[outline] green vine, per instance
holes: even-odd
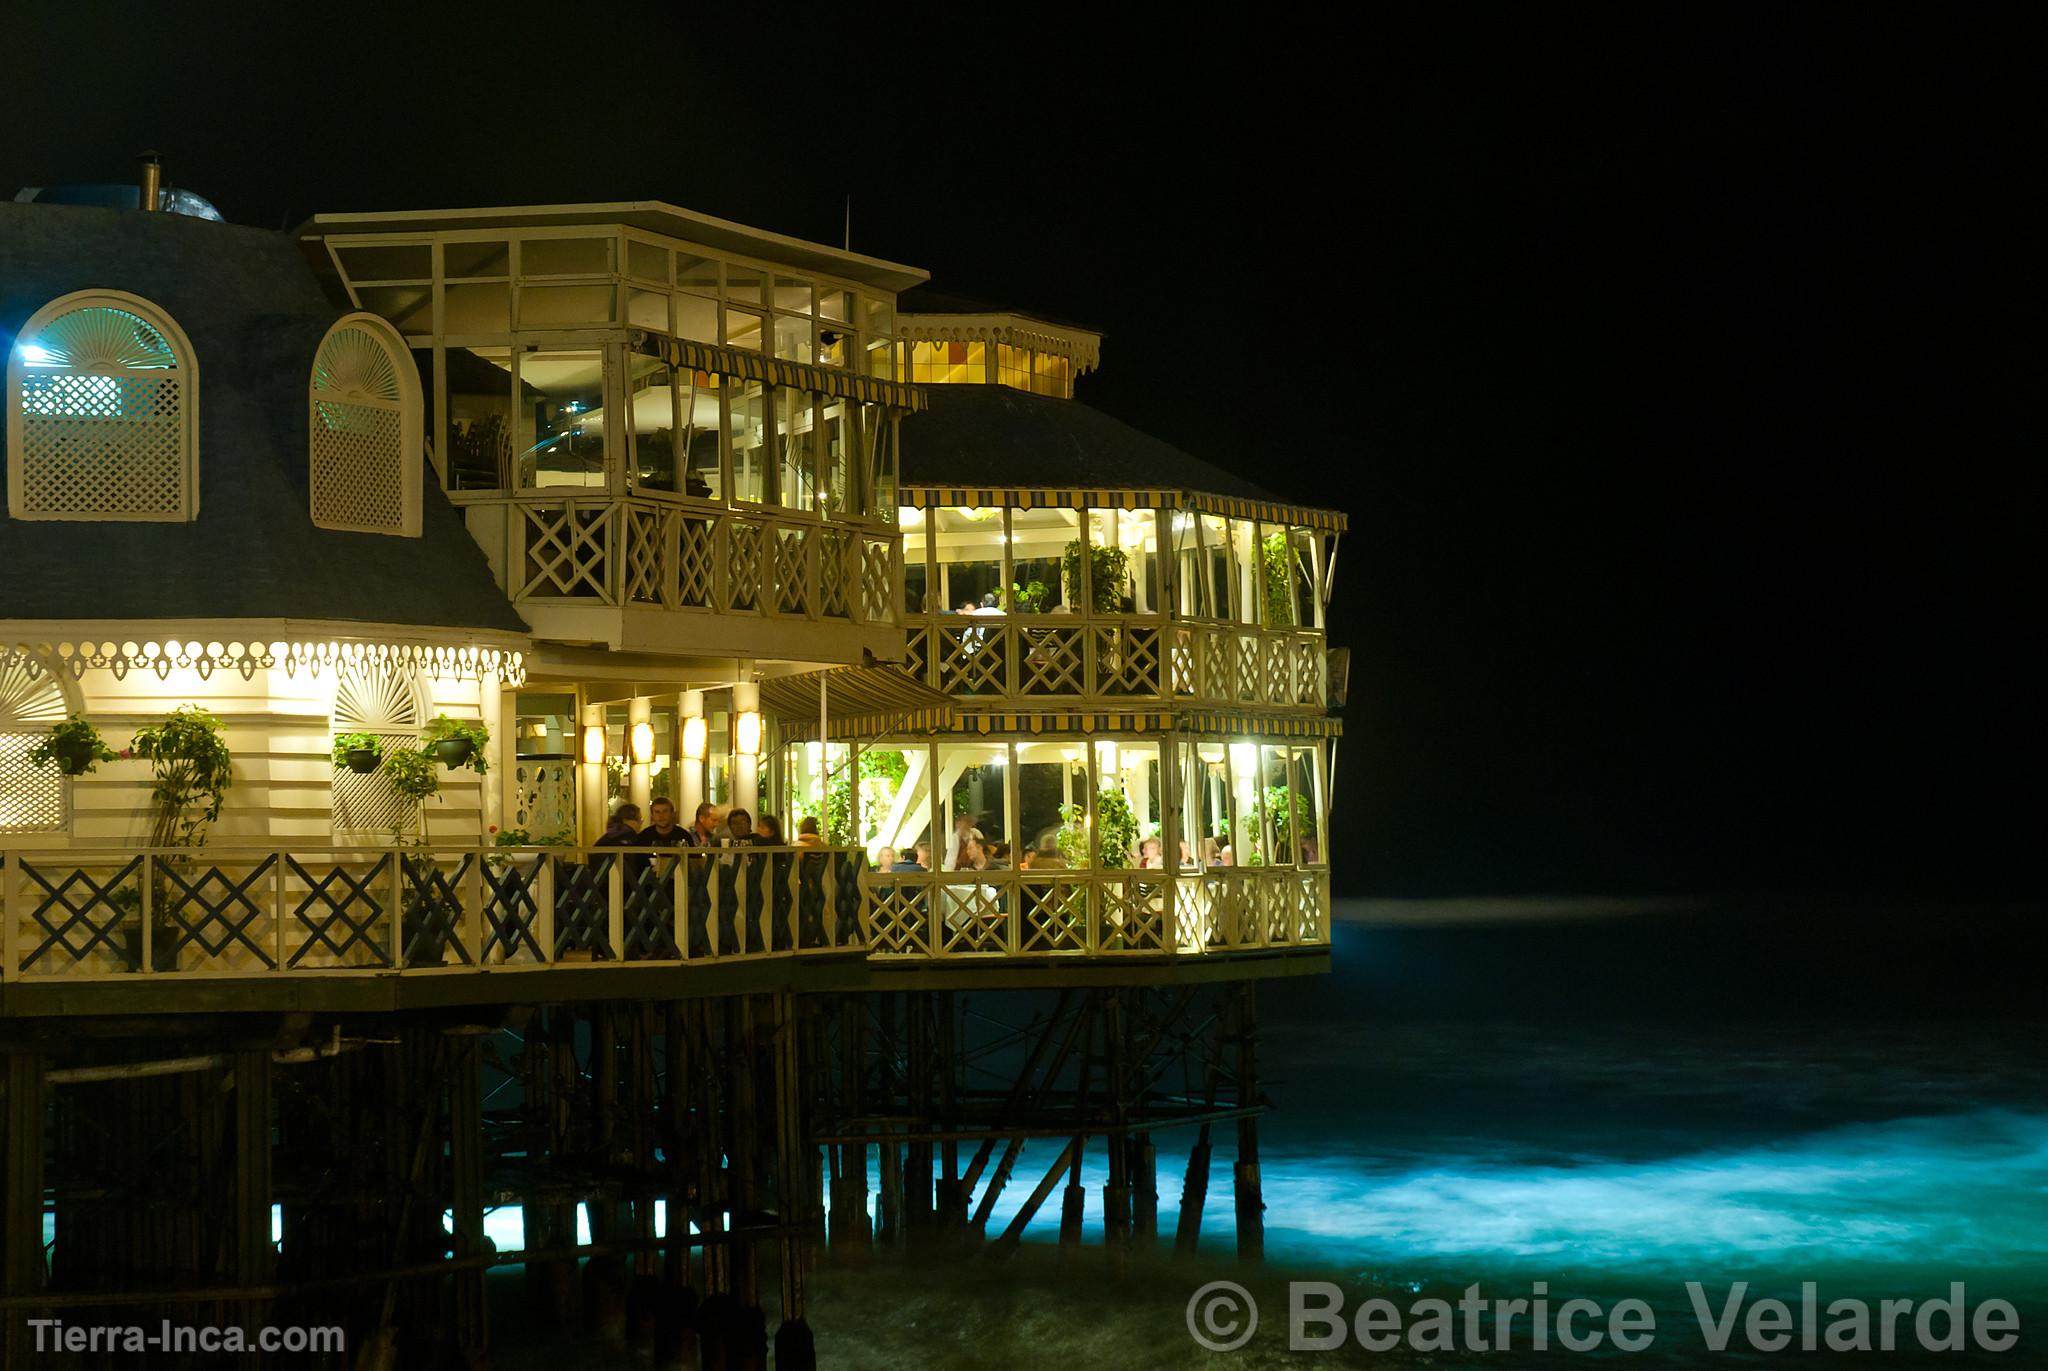
[[[429,752],[411,748],[396,748],[388,753],[383,764],[384,774],[394,793],[408,800],[415,808],[438,793],[440,781],[437,761]]]
[[[151,846],[160,848],[205,845],[207,828],[219,818],[232,778],[232,756],[223,736],[223,723],[191,703],[181,706],[159,724],[138,730],[130,743],[133,754],[150,762],[154,773]]]
[[[1293,562],[1285,532],[1277,532],[1268,536],[1262,543],[1262,593],[1261,624],[1266,627],[1292,626],[1294,616],[1292,576]]]
[[[1093,613],[1100,615],[1120,614],[1130,578],[1129,556],[1122,548],[1097,545],[1089,547]],[[1073,605],[1080,596],[1082,543],[1076,538],[1065,545],[1061,560],[1061,574],[1066,602]]]

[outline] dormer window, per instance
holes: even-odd
[[[192,348],[174,321],[146,301],[123,293],[88,291],[63,297],[39,309],[25,324],[7,358],[8,506],[16,519],[188,521],[197,515],[197,367]]]
[[[422,476],[422,399],[418,375],[397,334],[380,317],[353,313],[334,324],[316,351],[309,387],[309,477],[311,518],[316,526],[336,530],[404,536],[419,535]]]

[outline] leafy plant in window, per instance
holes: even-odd
[[[1109,869],[1128,869],[1134,865],[1134,852],[1140,836],[1139,824],[1124,792],[1119,788],[1106,788],[1098,792],[1096,799],[1096,820],[1102,867]]]
[[[1290,791],[1286,785],[1270,785],[1264,788],[1262,800],[1254,808],[1270,818],[1276,852],[1291,857],[1295,850],[1293,840],[1297,831],[1312,837],[1313,820],[1306,795]]]
[[[1262,581],[1261,624],[1266,627],[1285,627],[1293,624],[1293,560],[1284,531],[1268,535],[1261,545]]]
[[[108,746],[95,726],[78,716],[74,715],[52,726],[47,736],[30,750],[27,760],[39,768],[54,762],[64,775],[73,777],[93,772],[99,762],[117,760],[117,754]]]
[[[480,723],[454,720],[445,714],[439,714],[427,727],[423,736],[423,750],[432,753],[448,769],[467,767],[480,775],[487,774],[488,768],[485,752],[490,736],[488,728]]]
[[[1091,606],[1096,615],[1112,615],[1121,612],[1130,579],[1129,556],[1123,549],[1099,545],[1089,546],[1089,569],[1092,587]],[[1082,545],[1078,538],[1065,544],[1061,560],[1062,590],[1066,603],[1073,604],[1079,599]]]
[[[1067,803],[1060,806],[1058,812],[1062,823],[1056,834],[1056,844],[1068,867],[1081,868],[1089,865],[1085,807],[1079,804]]]
[[[1012,582],[1010,596],[1012,612],[1030,614],[1043,613],[1044,606],[1051,592],[1047,583],[1039,579],[1032,579],[1021,584]]]
[[[138,730],[131,741],[131,753],[150,762],[153,770],[151,847],[204,847],[208,827],[218,819],[232,781],[232,755],[224,739],[222,722],[191,703],[180,707],[159,724]]]

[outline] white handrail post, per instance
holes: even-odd
[[[142,974],[154,974],[154,910],[153,887],[154,865],[157,858],[146,850],[142,857],[141,876],[139,885],[140,951],[141,962],[138,971]],[[175,947],[173,969],[175,969]]]
[[[274,943],[273,970],[283,970],[286,960],[286,856],[282,849],[272,850],[272,891],[274,906]]]
[[[551,964],[555,958],[557,927],[555,858],[550,854],[544,852],[541,856],[536,895],[536,918],[539,948],[539,959],[542,964]]]
[[[607,881],[607,934],[613,960],[621,962],[625,961],[624,884],[624,859],[615,858],[609,867]]]
[[[17,949],[19,914],[17,899],[19,857],[15,852],[0,853],[0,982],[14,981],[19,973]]]
[[[687,852],[677,861],[673,877],[672,910],[672,939],[676,947],[678,960],[688,960],[688,877],[689,863],[697,859],[695,852]]]

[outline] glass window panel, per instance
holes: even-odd
[[[431,249],[429,244],[381,245],[336,248],[343,269],[352,282],[429,280],[432,276]]]
[[[674,336],[710,343],[718,342],[718,306],[714,300],[692,294],[679,294],[674,299]]]
[[[1054,508],[1017,508],[1010,511],[1012,564],[1011,611],[1026,614],[1071,614],[1079,600],[1079,587],[1070,583],[1079,566],[1080,511]]]
[[[1155,510],[1096,509],[1090,512],[1092,571],[1095,581],[1095,605],[1097,613],[1150,614],[1159,612],[1157,595],[1158,577],[1157,521]]]
[[[1316,569],[1321,549],[1315,532],[1308,529],[1293,529],[1288,536],[1297,624],[1306,627],[1318,627],[1321,623],[1321,607],[1316,588]]]
[[[837,367],[846,367],[849,357],[859,357],[859,338],[845,330],[821,326],[818,333],[818,349],[817,360],[819,364]]]
[[[854,322],[856,318],[857,298],[855,293],[841,288],[821,285],[818,294],[818,313],[821,318],[843,322]]]
[[[941,870],[989,869],[999,863],[1007,864],[1014,854],[1015,840],[1010,831],[1007,786],[1008,744],[1000,743],[940,744],[938,748],[938,785],[941,827],[945,837],[940,854]]]
[[[895,517],[897,496],[897,460],[895,450],[896,430],[887,407],[876,404],[864,404],[860,408],[859,460],[864,463],[865,481],[855,495],[859,507],[850,507],[849,512],[888,521]]]
[[[666,334],[670,332],[669,295],[665,292],[653,292],[634,289],[628,291],[626,323],[628,327]]]
[[[1230,803],[1229,776],[1226,747],[1221,741],[1199,739],[1181,742],[1182,832],[1181,863],[1184,869],[1217,867],[1223,865],[1230,838]]]
[[[427,334],[432,332],[432,310],[433,288],[431,284],[423,283],[419,285],[363,287],[356,291],[362,309],[383,317],[402,333]]]
[[[765,319],[762,315],[742,310],[727,308],[724,312],[724,340],[727,345],[757,351],[763,351]]]
[[[669,283],[669,264],[671,255],[668,249],[629,238],[627,242],[627,267],[629,275],[664,286]]]
[[[678,490],[680,444],[676,430],[676,372],[666,361],[637,354],[628,354],[628,400],[632,421],[632,484],[636,488],[674,492]]]
[[[920,843],[930,847],[932,798],[931,750],[924,742],[884,742],[873,749],[864,749],[861,767],[861,820],[865,840],[874,851],[884,846],[894,848],[900,861],[912,860]],[[927,869],[936,869],[937,853],[928,851],[921,860]]]
[[[929,522],[923,509],[905,506],[897,509],[896,514],[898,523],[903,532],[903,557],[905,590],[904,603],[907,614],[927,613],[934,607],[926,603],[927,581],[927,551],[929,543]]]
[[[759,381],[746,381],[727,386],[728,410],[727,419],[735,497],[743,501],[760,502],[766,499],[768,483],[768,425],[766,388]]]
[[[1234,617],[1244,623],[1255,623],[1261,610],[1257,594],[1257,564],[1255,556],[1255,527],[1252,521],[1232,518],[1229,522],[1230,556]]]
[[[512,361],[510,347],[450,348],[444,350],[448,420],[445,451],[448,487],[459,490],[498,490],[510,488],[514,442]]]
[[[1088,865],[1085,807],[1087,788],[1087,743],[1076,740],[1033,739],[1016,741],[1018,784],[1018,846],[1034,870]]]
[[[1205,567],[1199,542],[1197,517],[1185,511],[1176,511],[1168,516],[1176,561],[1176,590],[1177,612],[1184,617],[1213,617],[1209,607]]]
[[[858,450],[859,430],[853,403],[838,397],[819,396],[816,412],[820,433],[820,445],[818,451],[820,493],[825,513],[838,516],[859,512],[855,496],[855,483],[859,457]]]
[[[1292,561],[1286,530],[1267,525],[1260,525],[1254,530],[1258,555],[1253,587],[1258,599],[1258,620],[1261,626],[1271,628],[1291,627],[1294,623],[1294,605]]]
[[[895,379],[894,345],[888,337],[877,337],[870,335],[867,340],[868,373],[872,376],[884,379]]]
[[[1227,620],[1235,616],[1232,604],[1232,559],[1228,520],[1221,516],[1196,515],[1204,572],[1206,612],[1216,619]]]
[[[680,290],[704,296],[717,296],[720,289],[720,264],[717,259],[698,255],[679,249],[675,255],[675,284]]]
[[[1000,384],[1027,391],[1031,389],[1031,364],[1029,351],[1006,344],[997,344],[997,380]]]
[[[894,308],[890,299],[864,295],[862,299],[863,311],[862,324],[865,331],[872,335],[885,335],[894,333]]]
[[[774,356],[808,365],[814,362],[811,319],[777,315],[774,320]]]
[[[684,494],[707,499],[723,499],[725,490],[719,447],[720,410],[719,379],[714,373],[679,373],[677,379],[679,409],[686,436],[684,450],[687,455]]]
[[[725,297],[729,300],[757,305],[763,303],[764,275],[759,269],[729,262],[725,268]]]
[[[935,537],[940,602],[948,612],[1001,614],[1002,610],[1004,511],[994,507],[970,508],[946,507],[936,511]]]
[[[1298,789],[1300,777],[1294,765],[1294,749],[1286,746],[1265,746],[1260,749],[1260,769],[1258,801],[1268,841],[1264,854],[1268,865],[1298,865],[1298,845],[1309,798]]]
[[[707,699],[706,716],[705,799],[722,806],[731,802],[731,735],[730,712],[724,703],[714,703]],[[720,701],[730,698],[721,694]]]
[[[816,506],[816,451],[818,436],[815,424],[814,398],[810,393],[788,387],[778,388],[777,429],[781,455],[778,485],[779,504],[794,510],[814,511]]]
[[[813,311],[813,282],[799,278],[775,276],[773,286],[773,307],[778,310],[810,315]]]
[[[550,328],[607,325],[613,321],[616,298],[615,288],[605,285],[577,285],[571,286],[521,287],[518,294],[520,328]]]
[[[530,349],[519,356],[521,411],[528,424],[528,444],[518,464],[521,488],[602,488],[606,484],[603,397],[603,353],[596,349]]]
[[[1071,363],[1067,358],[1042,352],[1033,353],[1032,390],[1038,394],[1061,397],[1071,397]]]
[[[1107,870],[1163,865],[1160,850],[1161,785],[1159,745],[1155,742],[1124,742],[1099,739],[1092,744],[1097,782],[1095,833],[1098,865]]]
[[[522,241],[520,247],[520,275],[525,276],[564,275],[601,275],[613,272],[615,240],[608,238],[536,238]]]
[[[509,247],[505,240],[464,241],[443,243],[443,273],[445,277],[504,277],[510,274]]]
[[[507,334],[511,327],[511,286],[503,281],[483,283],[457,283],[443,286],[444,333],[449,336]]]

